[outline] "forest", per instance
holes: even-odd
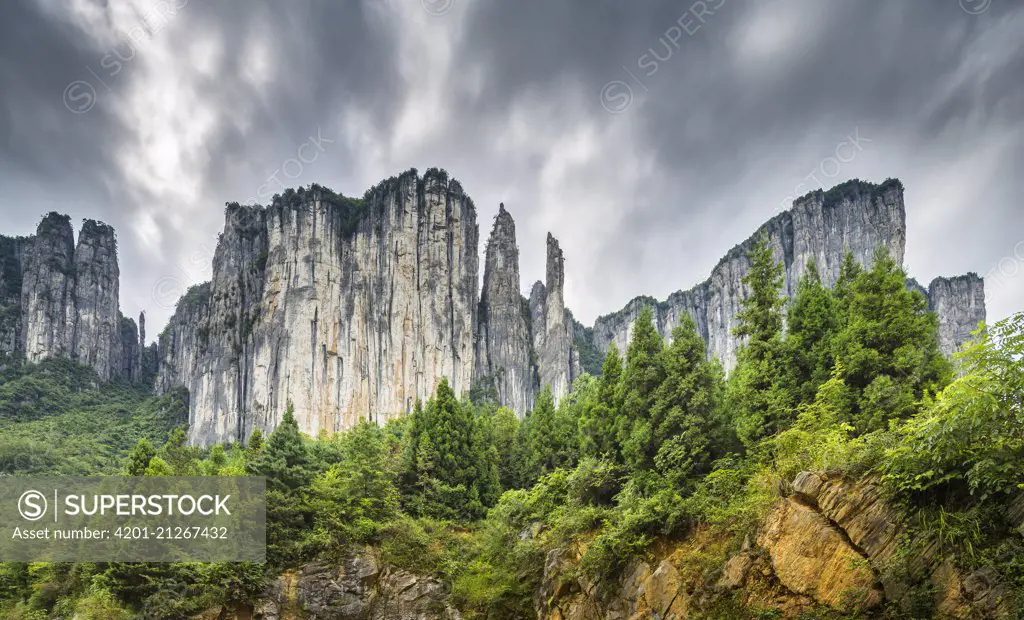
[[[73,618],[187,618],[254,605],[276,575],[311,562],[340,562],[353,548],[373,547],[387,565],[438,578],[450,589],[449,601],[466,618],[534,618],[550,551],[572,547],[581,550],[571,570],[594,583],[618,579],[636,558],[647,557],[674,541],[714,540],[699,552],[683,556],[679,569],[692,590],[708,590],[690,618],[774,618],[779,610],[758,607],[743,589],[726,591],[705,587],[720,578],[723,564],[746,545],[800,472],[823,471],[857,480],[876,479],[887,500],[909,515],[896,557],[914,557],[924,544],[938,545],[964,572],[986,567],[1005,585],[1006,608],[1024,609],[1024,536],[1006,516],[1024,486],[1024,313],[978,329],[972,342],[951,361],[939,352],[937,320],[921,293],[908,289],[905,271],[881,249],[867,270],[847,255],[837,285],[827,289],[812,264],[791,302],[782,296],[782,270],[763,239],[752,249],[737,333],[744,342],[731,372],[706,357],[704,343],[687,316],[665,343],[646,310],[634,325],[626,351],[610,348],[597,375],[584,374],[558,403],[545,388],[522,421],[484,388],[459,397],[446,380],[409,415],[380,426],[364,421],[346,432],[309,438],[300,432],[290,405],[273,433],[255,432],[248,442],[200,448],[186,444],[187,393],[153,394],[137,387],[98,383],[89,370],[66,361],[8,365],[0,371],[0,474],[175,476],[255,475],[267,477],[267,562],[263,564],[0,563],[0,616],[15,619]],[[906,590],[875,609],[823,607],[800,611],[803,618],[937,618],[933,585],[896,561],[884,577],[908,583]]]

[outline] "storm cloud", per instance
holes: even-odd
[[[662,297],[702,280],[722,255],[799,194],[854,178],[904,181],[908,211],[907,268],[919,280],[974,271],[987,276],[991,319],[1024,309],[1024,176],[1024,6],[1003,0],[910,0],[882,3],[806,0],[741,1],[366,0],[273,2],[269,0],[12,0],[0,21],[0,210],[4,234],[26,234],[50,210],[105,220],[120,231],[122,305],[127,315],[146,310],[152,326],[162,326],[183,288],[207,279],[225,202],[260,199],[287,186],[319,182],[351,196],[406,168],[442,167],[458,178],[475,201],[484,233],[502,201],[517,220],[524,288],[543,276],[545,233],[559,237],[566,256],[566,302],[586,324],[642,293]]]

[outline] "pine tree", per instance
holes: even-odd
[[[500,456],[495,441],[495,418],[496,412],[491,404],[475,409],[473,445],[476,468],[475,483],[479,490],[480,499],[484,506],[491,506],[495,504],[500,496],[502,491],[499,462]],[[474,406],[468,402],[463,405],[473,410]]]
[[[526,430],[525,434],[528,447],[526,457],[527,474],[531,482],[537,479],[542,475],[550,472],[558,467],[558,443],[556,423],[556,413],[553,395],[549,386],[545,386],[538,396],[533,408],[525,421]]]
[[[656,391],[664,379],[661,355],[664,345],[662,338],[655,328],[651,308],[644,308],[634,326],[620,385],[620,408],[616,421],[616,435],[623,462],[635,471],[643,465],[645,449],[653,439],[650,417]]]
[[[780,295],[783,285],[783,267],[774,258],[766,237],[760,236],[748,254],[751,264],[750,271],[743,277],[742,282],[749,293],[742,303],[742,307],[736,316],[739,324],[735,331],[735,336],[747,338],[746,347],[746,356],[753,359],[765,359],[776,352],[782,329],[782,309],[786,301]]]
[[[765,238],[760,237],[748,254],[751,265],[750,271],[743,279],[743,283],[749,292],[737,317],[739,324],[735,331],[736,336],[747,338],[737,355],[737,367],[730,377],[728,388],[729,405],[734,414],[737,434],[742,441],[749,445],[788,426],[795,417],[793,396],[785,386],[786,362],[783,350],[782,329],[782,309],[785,303],[781,295],[783,280],[782,265],[776,262]]]
[[[263,450],[250,467],[253,474],[267,477],[267,488],[275,488],[282,491],[294,491],[303,486],[308,485],[312,478],[309,455],[295,419],[293,405],[289,402],[282,420],[270,436]]]
[[[615,428],[619,407],[620,382],[622,373],[622,363],[617,346],[613,341],[610,345],[603,364],[601,377],[597,381],[596,394],[593,400],[585,405],[579,424],[581,452],[585,455],[597,457],[615,457],[617,451],[616,432]]]
[[[156,452],[151,442],[146,438],[142,438],[138,442],[129,455],[125,467],[125,475],[130,476],[143,476],[145,472]]]
[[[852,252],[847,250],[840,268],[840,272],[833,291],[839,321],[841,325],[845,325],[853,292],[853,286],[863,269],[856,260]]]
[[[665,378],[656,391],[650,420],[651,440],[643,454],[643,467],[655,469],[678,487],[683,487],[686,482],[708,471],[711,462],[726,452],[728,441],[720,415],[723,392],[721,367],[718,363],[707,360],[704,341],[698,333],[696,324],[690,316],[683,315],[681,322],[673,331],[672,343],[663,351],[662,358]]]
[[[485,507],[484,502],[496,499],[496,472],[487,461],[495,457],[484,443],[486,435],[478,426],[471,404],[458,401],[446,378],[442,378],[433,397],[424,408],[417,406],[405,442],[406,446],[403,458],[403,486],[408,495],[407,506],[411,512],[443,518],[476,518],[482,515]]]
[[[518,479],[514,466],[514,456],[516,449],[516,440],[520,423],[514,411],[506,407],[502,407],[496,411],[491,422],[492,443],[499,457],[498,464],[499,479],[502,490],[516,488]]]
[[[907,288],[905,273],[888,254],[883,246],[875,253],[872,268],[857,275],[845,300],[848,307],[847,323],[835,339],[834,356],[842,367],[842,379],[854,395],[852,423],[860,433],[885,428],[889,419],[909,417],[916,409],[918,401],[927,393],[935,393],[949,383],[952,375],[952,368],[939,349],[937,317],[928,308],[927,300],[918,292]]]
[[[836,303],[831,291],[823,286],[816,262],[812,260],[798,286],[796,295],[788,311],[786,342],[790,388],[794,393],[797,403],[809,404],[814,402],[818,388],[829,379],[834,362],[832,354],[832,342],[839,328]]]

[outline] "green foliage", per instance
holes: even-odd
[[[963,375],[944,390],[899,430],[900,443],[889,451],[885,465],[886,479],[897,491],[922,496],[935,495],[935,491],[953,491],[965,489],[980,501],[1024,488],[1024,328],[1024,314],[1019,314],[988,329],[982,327],[976,334],[976,338],[958,357]]]
[[[737,354],[737,367],[731,376],[728,386],[728,405],[734,416],[737,435],[748,446],[787,427],[793,419],[794,393],[786,387],[787,363],[782,335],[782,310],[784,303],[781,293],[783,281],[781,264],[775,262],[766,238],[760,237],[748,255],[752,267],[742,282],[749,292],[742,302],[742,308],[737,315],[738,325],[734,334],[747,339]]]
[[[10,365],[0,370],[0,473],[17,474],[90,475],[99,473],[112,474],[121,472],[123,460],[142,438],[154,445],[162,444],[169,430],[185,423],[188,415],[187,394],[182,390],[155,397],[141,388],[115,384],[101,385],[92,370],[67,360],[51,359],[38,364]]]
[[[840,326],[840,319],[835,298],[831,292],[823,286],[816,262],[812,261],[807,268],[807,272],[798,285],[796,295],[788,310],[785,348],[791,385],[797,403],[809,403],[814,401],[817,387],[827,381],[834,364],[832,353],[832,341]],[[847,256],[852,262],[852,254]]]
[[[645,451],[653,439],[650,417],[655,398],[655,393],[665,378],[662,355],[664,343],[653,322],[653,315],[649,307],[645,307],[634,325],[630,343],[627,349],[625,365],[619,385],[618,410],[615,426],[616,439],[624,463],[634,471],[638,471],[645,467]]]
[[[711,462],[724,454],[730,435],[721,411],[723,398],[721,369],[717,362],[709,362],[705,356],[705,345],[696,330],[696,325],[688,315],[684,315],[679,326],[674,329],[672,344],[663,351],[661,365],[664,370],[664,379],[656,390],[648,424],[650,429],[641,434],[649,439],[645,445],[637,446],[643,468],[655,470],[678,488],[708,471]]]
[[[425,408],[417,402],[405,441],[402,481],[407,494],[406,507],[415,514],[439,518],[474,519],[483,515],[486,503],[497,497],[495,485],[498,478],[497,455],[487,444],[490,434],[489,430],[479,428],[485,422],[475,414],[472,404],[460,402],[444,377],[439,384],[434,398],[430,399]]]
[[[937,318],[927,309],[927,302],[919,292],[907,290],[905,274],[881,247],[875,256],[872,269],[857,275],[850,288],[847,309],[846,324],[834,339],[834,357],[842,368],[842,378],[851,392],[851,421],[858,432],[868,432],[885,428],[891,418],[903,419],[915,412],[917,402],[927,394],[936,392],[948,383],[952,372],[949,362],[942,356],[938,346]]]
[[[581,453],[588,456],[613,458],[619,453],[615,435],[620,396],[619,385],[622,373],[622,361],[616,346],[613,342],[609,347],[604,361],[600,378],[597,383],[596,393],[590,401],[585,403],[578,422]]]

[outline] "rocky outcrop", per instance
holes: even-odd
[[[511,408],[521,417],[532,407],[537,387],[536,365],[531,356],[533,349],[529,311],[522,298],[519,265],[519,250],[516,242],[515,223],[501,203],[486,249],[482,291],[478,314],[476,369],[475,381],[493,386],[500,403]]]
[[[961,571],[955,558],[936,541],[918,540],[919,533],[910,529],[903,508],[887,500],[875,475],[856,480],[835,473],[803,471],[781,489],[784,494],[766,512],[755,535],[740,542],[728,529],[700,525],[684,540],[655,540],[644,556],[633,559],[615,579],[591,580],[580,570],[587,539],[548,550],[539,588],[533,597],[538,619],[547,620],[579,620],[708,617],[746,617],[754,612],[785,618],[810,617],[875,617],[1008,618],[1013,616],[1011,591],[992,567]],[[1008,524],[1024,532],[1024,494],[1007,505]],[[544,544],[546,527],[535,523],[520,534],[520,539],[537,538]]]
[[[625,351],[632,326],[644,307],[652,308],[657,329],[667,340],[683,313],[691,315],[707,345],[707,354],[720,359],[728,370],[734,366],[739,342],[734,336],[736,317],[746,293],[742,280],[750,268],[747,253],[760,236],[766,237],[775,257],[784,267],[784,294],[792,297],[810,262],[815,260],[825,285],[835,284],[845,252],[850,250],[859,264],[868,268],[878,247],[884,247],[897,262],[903,264],[906,240],[906,217],[902,186],[899,181],[889,180],[879,185],[853,180],[823,192],[813,192],[795,201],[792,208],[769,221],[747,240],[730,251],[713,270],[709,279],[689,290],[673,293],[663,303],[648,297],[635,298],[620,311],[598,318],[594,327],[594,344],[603,354],[612,342]],[[928,298],[939,316],[943,352],[957,350],[985,316],[984,297],[980,280],[974,275],[950,280],[938,279]]]
[[[456,620],[462,615],[448,603],[449,588],[436,578],[417,575],[400,569],[382,565],[372,549],[366,548],[354,552],[338,566],[323,564],[307,564],[296,571],[283,574],[270,584],[263,599],[258,602],[249,617],[255,620],[297,620],[303,618],[313,618],[329,620]]]
[[[291,401],[303,432],[338,431],[354,425],[360,418],[381,422],[411,410],[416,400],[429,398],[441,377],[447,377],[458,395],[469,390],[473,378],[478,278],[476,209],[459,184],[442,171],[430,170],[421,179],[413,170],[379,185],[360,200],[341,197],[321,188],[284,194],[269,207],[229,207],[225,229],[214,257],[212,282],[195,292],[197,299],[179,307],[161,342],[161,367],[156,384],[163,390],[180,384],[190,389],[191,440],[200,443],[247,438],[254,428],[273,429]]]
[[[557,240],[549,232],[547,239],[546,284],[536,282],[532,290],[529,305],[532,322],[533,345],[537,359],[540,386],[550,386],[556,401],[567,394],[575,378],[581,374],[578,355],[573,349],[574,321],[565,308],[564,297],[564,256]]]
[[[942,617],[963,618],[1008,618],[1011,612],[1007,587],[1001,583],[993,570],[985,567],[966,573],[957,569],[953,557],[945,553],[936,540],[922,545],[910,556],[900,557],[898,553],[902,538],[907,532],[904,513],[886,501],[875,477],[855,481],[840,475],[821,472],[802,472],[793,480],[792,487],[795,500],[804,503],[834,526],[864,557],[877,573],[886,599],[901,602],[915,583],[927,583],[934,593],[934,608]]]
[[[792,498],[786,498],[774,509],[764,523],[758,542],[770,555],[775,575],[786,588],[795,593],[808,596],[838,611],[865,611],[879,606],[883,600],[882,588],[868,561],[832,523],[816,510]]]
[[[120,375],[126,365],[122,357],[123,348],[119,302],[119,272],[115,234],[112,227],[86,219],[80,233],[73,257],[73,285],[67,317],[70,321],[65,335],[70,341],[68,345],[72,358],[95,369],[101,380],[107,380]],[[129,373],[134,374],[130,367],[134,364],[137,369],[137,339],[128,359]]]
[[[28,239],[21,237],[10,237],[0,236],[0,361],[18,356],[24,347],[22,336],[21,296],[23,273],[22,267],[24,250],[28,243]]]
[[[984,280],[976,274],[972,273],[966,275],[952,278],[937,278],[931,282],[928,291],[928,297],[931,310],[935,312],[939,320],[940,348],[945,355],[950,356],[957,352],[963,344],[971,340],[972,334],[986,318],[986,310]]]
[[[50,213],[40,222],[35,236],[22,238],[0,238],[0,354],[23,358],[30,362],[38,362],[49,357],[67,357],[94,369],[101,380],[134,377],[138,367],[138,340],[122,322],[119,306],[119,271],[114,228],[92,220],[85,220],[76,244],[69,216]]]

